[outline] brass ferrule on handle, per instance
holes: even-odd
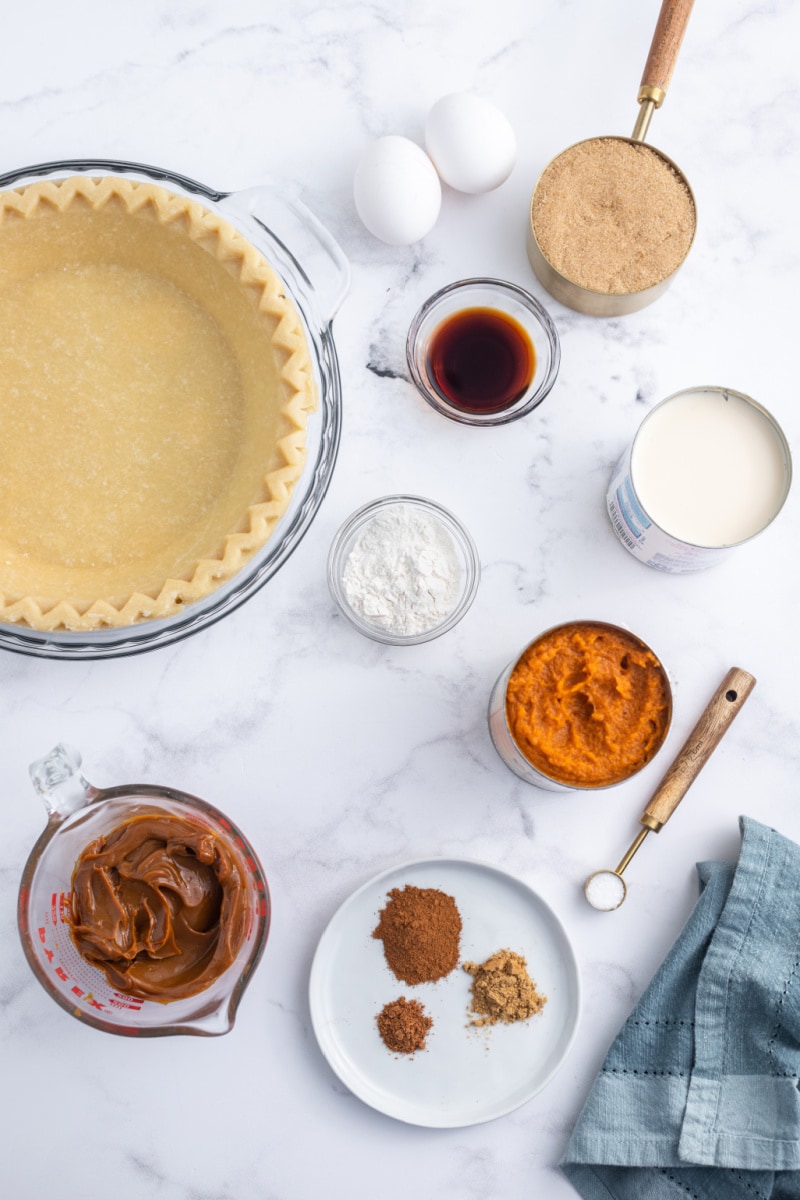
[[[653,114],[662,104],[666,94],[662,89],[647,85],[640,87],[638,99],[639,105],[637,117],[631,137],[633,141],[644,142],[650,123]]]
[[[651,89],[661,93],[661,100],[655,107],[659,107],[668,89],[692,9],[694,0],[663,0],[641,81],[641,89]],[[647,99],[656,99],[652,94],[648,94]]]
[[[644,70],[638,95],[639,110],[631,139],[637,142],[644,142],[654,111],[663,105],[692,8],[694,0],[663,0]]]
[[[639,90],[638,97],[638,101],[640,105],[646,102],[651,103],[655,109],[660,108],[663,103],[667,93],[661,88],[653,85],[642,85]]]

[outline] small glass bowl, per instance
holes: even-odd
[[[454,627],[466,613],[474,600],[480,579],[480,561],[477,548],[470,534],[451,512],[437,503],[423,497],[411,495],[390,495],[365,504],[351,515],[339,529],[332,542],[328,558],[327,573],[329,589],[341,612],[358,631],[374,640],[389,645],[415,645],[433,640]],[[343,574],[349,556],[360,533],[377,514],[399,505],[415,507],[439,522],[450,536],[461,563],[461,583],[459,596],[454,607],[444,621],[422,632],[405,635],[391,632],[367,621],[350,606],[344,586]]]
[[[432,295],[421,307],[411,323],[406,344],[406,358],[413,382],[422,396],[437,412],[459,423],[476,426],[494,426],[509,423],[526,415],[539,405],[552,390],[560,365],[560,342],[556,328],[549,314],[534,296],[515,284],[494,278],[472,278],[453,283]],[[523,394],[509,406],[495,411],[467,411],[448,402],[435,387],[429,376],[428,355],[432,337],[443,321],[457,312],[473,308],[494,309],[516,320],[527,333],[533,344],[536,359],[533,377]]]

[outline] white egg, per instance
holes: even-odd
[[[354,198],[357,211],[366,228],[375,236],[388,244],[400,246],[416,242],[430,232],[438,217],[441,204],[441,184],[433,165],[421,147],[405,137],[390,135],[379,139],[371,145],[358,163],[354,181]]]
[[[442,179],[457,191],[475,194],[491,191],[505,181],[513,168],[516,157],[516,136],[508,119],[493,103],[473,93],[461,92],[443,96],[429,112],[425,126],[425,144],[429,155]]]

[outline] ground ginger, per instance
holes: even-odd
[[[463,969],[473,977],[470,1008],[470,1026],[480,1027],[502,1023],[508,1024],[525,1020],[541,1012],[548,999],[537,991],[536,985],[529,975],[525,958],[509,949],[502,949],[490,956],[484,963],[464,962]]]

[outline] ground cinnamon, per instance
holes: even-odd
[[[380,1036],[389,1050],[397,1053],[410,1054],[425,1048],[427,1035],[433,1024],[432,1019],[425,1014],[424,1007],[416,1000],[409,1001],[402,997],[385,1005],[376,1018]]]
[[[385,957],[388,965],[398,979],[410,985],[435,981],[449,974],[457,966],[462,922],[454,898],[436,889],[407,886],[389,891],[387,905],[381,910],[379,922],[371,936],[383,942]]]

